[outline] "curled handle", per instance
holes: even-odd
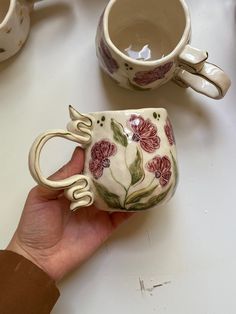
[[[73,212],[80,207],[89,206],[93,203],[94,198],[92,192],[90,192],[90,181],[88,176],[78,174],[61,180],[54,181],[44,177],[41,170],[40,165],[40,157],[42,150],[44,146],[50,139],[58,137],[67,139],[71,141],[79,143],[81,147],[85,147],[88,143],[88,138],[81,135],[71,133],[71,132],[58,129],[59,130],[52,130],[42,134],[35,140],[31,148],[29,155],[29,168],[32,176],[38,184],[50,189],[57,190],[64,190],[65,195],[71,202],[70,208]]]
[[[231,84],[231,80],[224,71],[217,66],[206,61],[208,57],[208,53],[187,45],[183,52],[179,55],[179,66],[176,70],[174,79],[176,83],[184,87],[190,87],[196,91],[209,97],[215,99],[222,99],[226,94]]]

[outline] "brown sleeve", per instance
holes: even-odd
[[[22,256],[10,251],[4,250],[6,251],[0,251],[0,314],[46,314],[50,313],[60,294],[53,280],[43,271],[31,262]]]

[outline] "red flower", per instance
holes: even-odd
[[[133,79],[135,83],[141,86],[145,86],[152,83],[157,80],[163,79],[165,78],[165,74],[169,72],[173,65],[173,62],[169,62],[162,66],[160,66],[152,70],[148,71],[141,71],[136,73],[134,79]]]
[[[172,125],[169,119],[167,119],[166,124],[164,127],[165,133],[168,139],[169,143],[171,146],[175,144],[175,139]]]
[[[99,52],[104,63],[104,64],[109,72],[112,74],[117,71],[119,67],[117,62],[116,61],[112,56],[111,52],[110,51],[106,45],[103,39],[101,39],[100,43]]]
[[[154,158],[146,164],[146,167],[149,172],[154,173],[156,178],[159,179],[160,185],[163,187],[167,185],[170,179],[172,174],[171,169],[171,163],[168,157],[166,156],[163,157],[157,156]]]
[[[129,120],[129,127],[132,129],[133,133],[132,140],[136,142],[139,142],[142,149],[149,153],[152,153],[156,151],[160,146],[160,139],[157,135],[157,129],[155,125],[150,121],[150,119],[145,120],[143,117],[135,114],[132,114]]]
[[[95,143],[91,150],[91,158],[92,158],[89,163],[89,168],[95,179],[97,179],[101,177],[103,173],[103,169],[105,168],[109,168],[110,166],[110,161],[109,157],[113,156],[117,153],[117,148],[115,144],[111,143],[107,140],[102,140],[96,143]]]

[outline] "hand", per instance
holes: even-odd
[[[53,191],[37,186],[29,192],[20,221],[16,231],[7,249],[15,252],[24,256],[40,267],[52,278],[57,281],[61,279],[64,275],[74,268],[78,266],[92,254],[112,233],[119,225],[132,215],[132,213],[111,213],[99,210],[93,206],[86,208],[82,208],[75,212],[69,211],[69,202],[64,196],[62,191]],[[82,150],[77,148],[73,154],[71,161],[50,178],[56,180],[62,179],[81,172],[84,162],[84,154]]]

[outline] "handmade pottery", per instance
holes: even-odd
[[[25,42],[28,36],[30,29],[30,13],[33,7],[33,0],[1,0],[0,11],[0,61],[3,61],[11,57],[17,53],[21,48]]]
[[[175,191],[178,179],[178,171],[176,157],[176,146],[172,126],[165,109],[156,108],[133,110],[99,112],[87,114],[81,114],[70,106],[71,121],[68,125],[67,130],[55,130],[49,131],[39,136],[34,143],[29,154],[29,165],[32,176],[40,184],[50,189],[63,189],[66,196],[71,202],[71,210],[75,210],[81,207],[93,204],[101,210],[114,211],[142,211],[166,202],[171,198]],[[83,174],[79,174],[60,181],[53,181],[43,176],[39,164],[41,151],[46,142],[54,137],[61,137],[78,143],[86,151],[84,170]]]
[[[183,87],[191,87],[196,91],[214,99],[219,99],[224,97],[229,88],[231,83],[229,78],[220,68],[213,64],[206,62],[208,58],[208,52],[194,48],[189,45],[191,34],[191,24],[189,10],[184,0],[111,0],[105,9],[100,19],[96,39],[97,55],[101,66],[120,86],[131,89],[146,90],[157,88],[172,79],[178,84]]]

